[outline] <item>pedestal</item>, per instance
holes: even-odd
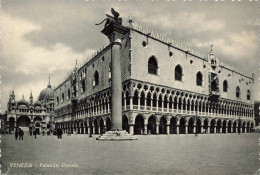
[[[123,131],[109,131],[104,134],[101,136],[97,138],[97,140],[104,141],[121,141],[132,140],[136,140],[138,139],[134,136],[130,134],[128,134],[125,130]]]

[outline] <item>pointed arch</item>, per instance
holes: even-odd
[[[148,73],[157,75],[158,71],[157,73],[158,69],[158,65],[157,60],[155,56],[151,56],[148,61]]]
[[[202,86],[203,80],[203,76],[201,72],[199,71],[196,75],[196,85],[198,86]]]

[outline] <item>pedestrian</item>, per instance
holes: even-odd
[[[35,140],[37,137],[37,133],[35,129],[33,132],[33,135],[35,136]]]
[[[19,131],[19,140],[23,140],[24,131],[21,129]]]
[[[42,136],[45,136],[44,129],[42,132]]]
[[[32,136],[32,130],[30,130],[30,136]]]
[[[17,128],[16,127],[15,134],[15,140],[19,139],[18,138],[19,132]]]

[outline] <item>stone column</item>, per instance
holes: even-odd
[[[88,128],[88,134],[90,134],[91,133],[90,128],[89,126]]]
[[[153,111],[153,98],[151,96],[151,111]]]
[[[144,127],[144,133],[142,134],[147,135],[147,124],[145,124]]]
[[[98,134],[100,134],[100,126],[98,126]]]
[[[95,132],[95,125],[93,123],[92,128],[93,132],[92,130],[93,134],[97,134]]]
[[[168,99],[167,101],[167,112],[171,111],[170,110],[170,104]]]
[[[193,132],[195,135],[196,131],[196,125],[194,125],[193,128]]]
[[[134,133],[134,126],[133,125],[129,125],[130,134],[133,135]]]
[[[188,125],[185,125],[185,134],[188,134]]]
[[[176,125],[176,134],[179,134],[179,125]]]
[[[204,127],[205,126],[201,125],[201,133],[204,133]]]
[[[130,94],[129,98],[130,100],[130,109],[133,109],[133,98]]]
[[[156,123],[156,134],[159,134],[159,123]]]
[[[138,94],[138,110],[140,110],[140,99],[141,95]]]
[[[214,133],[216,133],[216,126],[214,124]]]
[[[158,111],[158,97],[156,100],[156,111]]]
[[[170,132],[170,125],[167,125],[167,133],[169,136]]]
[[[124,97],[124,110],[126,110],[126,97]]]
[[[145,97],[144,102],[144,110],[146,110],[147,102],[147,97]]]
[[[111,85],[112,99],[112,107],[111,105],[112,111],[111,110],[112,119],[112,130],[122,130],[122,89],[121,68],[121,38],[130,31],[130,30],[115,22],[112,22],[102,30],[102,33],[108,37],[110,41],[111,47],[111,64],[112,62],[111,71],[111,75],[112,81]]]

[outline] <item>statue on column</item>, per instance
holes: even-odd
[[[106,14],[107,18],[106,18],[101,22],[97,24],[94,25],[100,25],[104,22],[106,21],[104,28],[105,28],[112,23],[117,23],[121,25],[122,23],[122,18],[118,16],[120,16],[121,15],[117,12],[112,8],[111,7],[111,12],[113,15],[113,16]]]

